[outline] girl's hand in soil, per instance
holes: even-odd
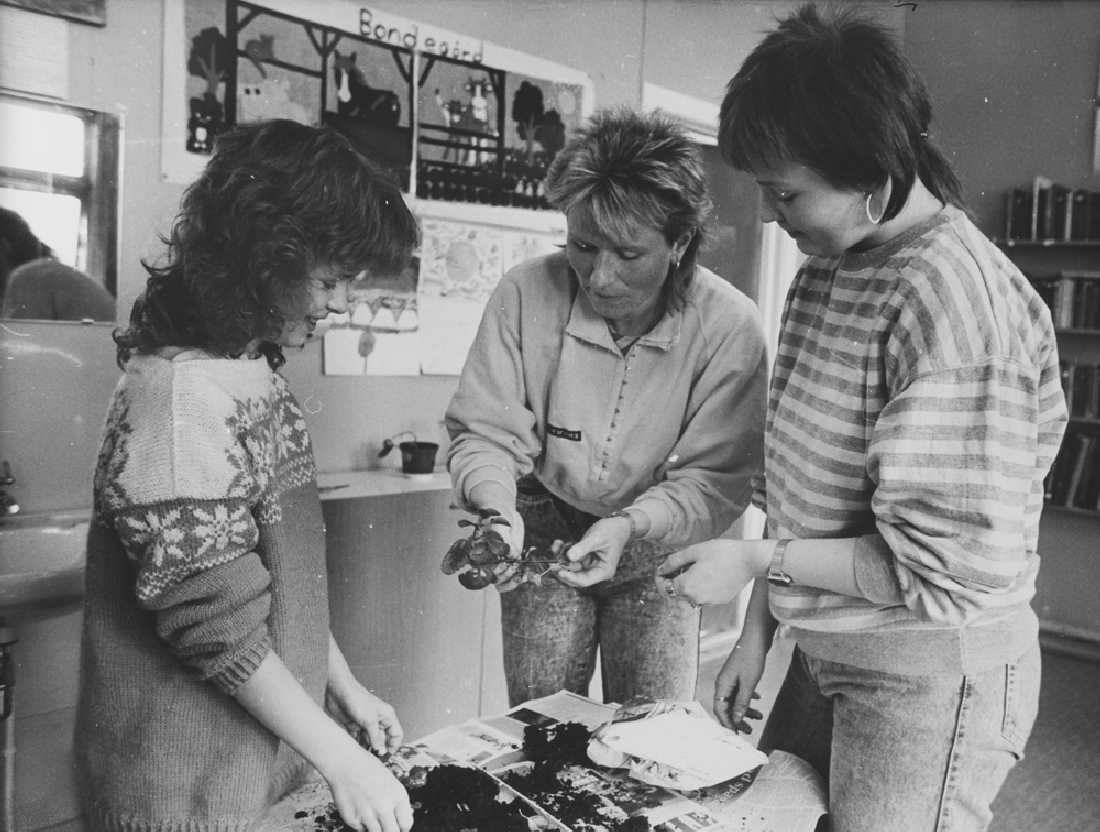
[[[413,821],[413,813],[407,791],[382,762],[366,750],[355,745],[334,750],[333,756],[318,767],[330,787],[334,803],[341,817],[350,828],[369,832],[410,832]]]
[[[369,691],[357,680],[331,632],[329,638],[328,663],[329,671],[325,694],[325,707],[329,715],[361,743],[364,738],[377,753],[391,752],[400,747],[403,737],[403,730],[393,707]]]
[[[326,708],[336,721],[341,722],[361,744],[366,744],[380,754],[393,752],[400,747],[403,739],[403,729],[393,707],[369,691],[356,681],[340,690],[330,684],[326,690]]]

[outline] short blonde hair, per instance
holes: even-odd
[[[548,200],[553,207],[564,212],[582,206],[602,232],[614,237],[629,236],[639,225],[658,229],[670,245],[688,231],[692,237],[678,265],[671,274],[667,304],[675,307],[681,302],[693,274],[699,247],[705,238],[712,205],[698,148],[677,119],[659,111],[642,113],[626,108],[599,110],[554,159],[546,180]]]

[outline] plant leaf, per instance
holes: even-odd
[[[482,539],[476,539],[470,545],[468,557],[471,563],[477,565],[493,564],[497,562],[497,556],[488,542]]]
[[[470,545],[468,539],[462,538],[453,543],[446,554],[441,564],[441,571],[445,574],[453,574],[470,560],[468,557]]]

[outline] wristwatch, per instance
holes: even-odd
[[[635,537],[637,533],[637,525],[633,515],[628,510],[618,510],[609,514],[605,519],[620,517],[628,520],[630,529],[629,532],[629,540],[632,541]]]
[[[787,547],[791,539],[781,539],[777,543],[773,552],[773,556],[768,568],[766,576],[768,582],[774,585],[787,587],[792,585],[794,581],[791,575],[784,570],[784,559]]]

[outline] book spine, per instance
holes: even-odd
[[[1074,315],[1075,291],[1077,280],[1071,277],[1062,277],[1058,293],[1058,307],[1054,322],[1056,327],[1065,329],[1073,327]]]
[[[1083,241],[1087,239],[1089,234],[1089,224],[1090,192],[1084,189],[1076,189],[1071,193],[1070,206],[1070,218],[1068,222],[1069,232],[1069,239],[1073,241]]]
[[[1069,241],[1069,234],[1071,218],[1072,202],[1070,198],[1071,190],[1058,184],[1052,187],[1049,209],[1051,214],[1049,229],[1050,229],[1050,239],[1057,241]]]

